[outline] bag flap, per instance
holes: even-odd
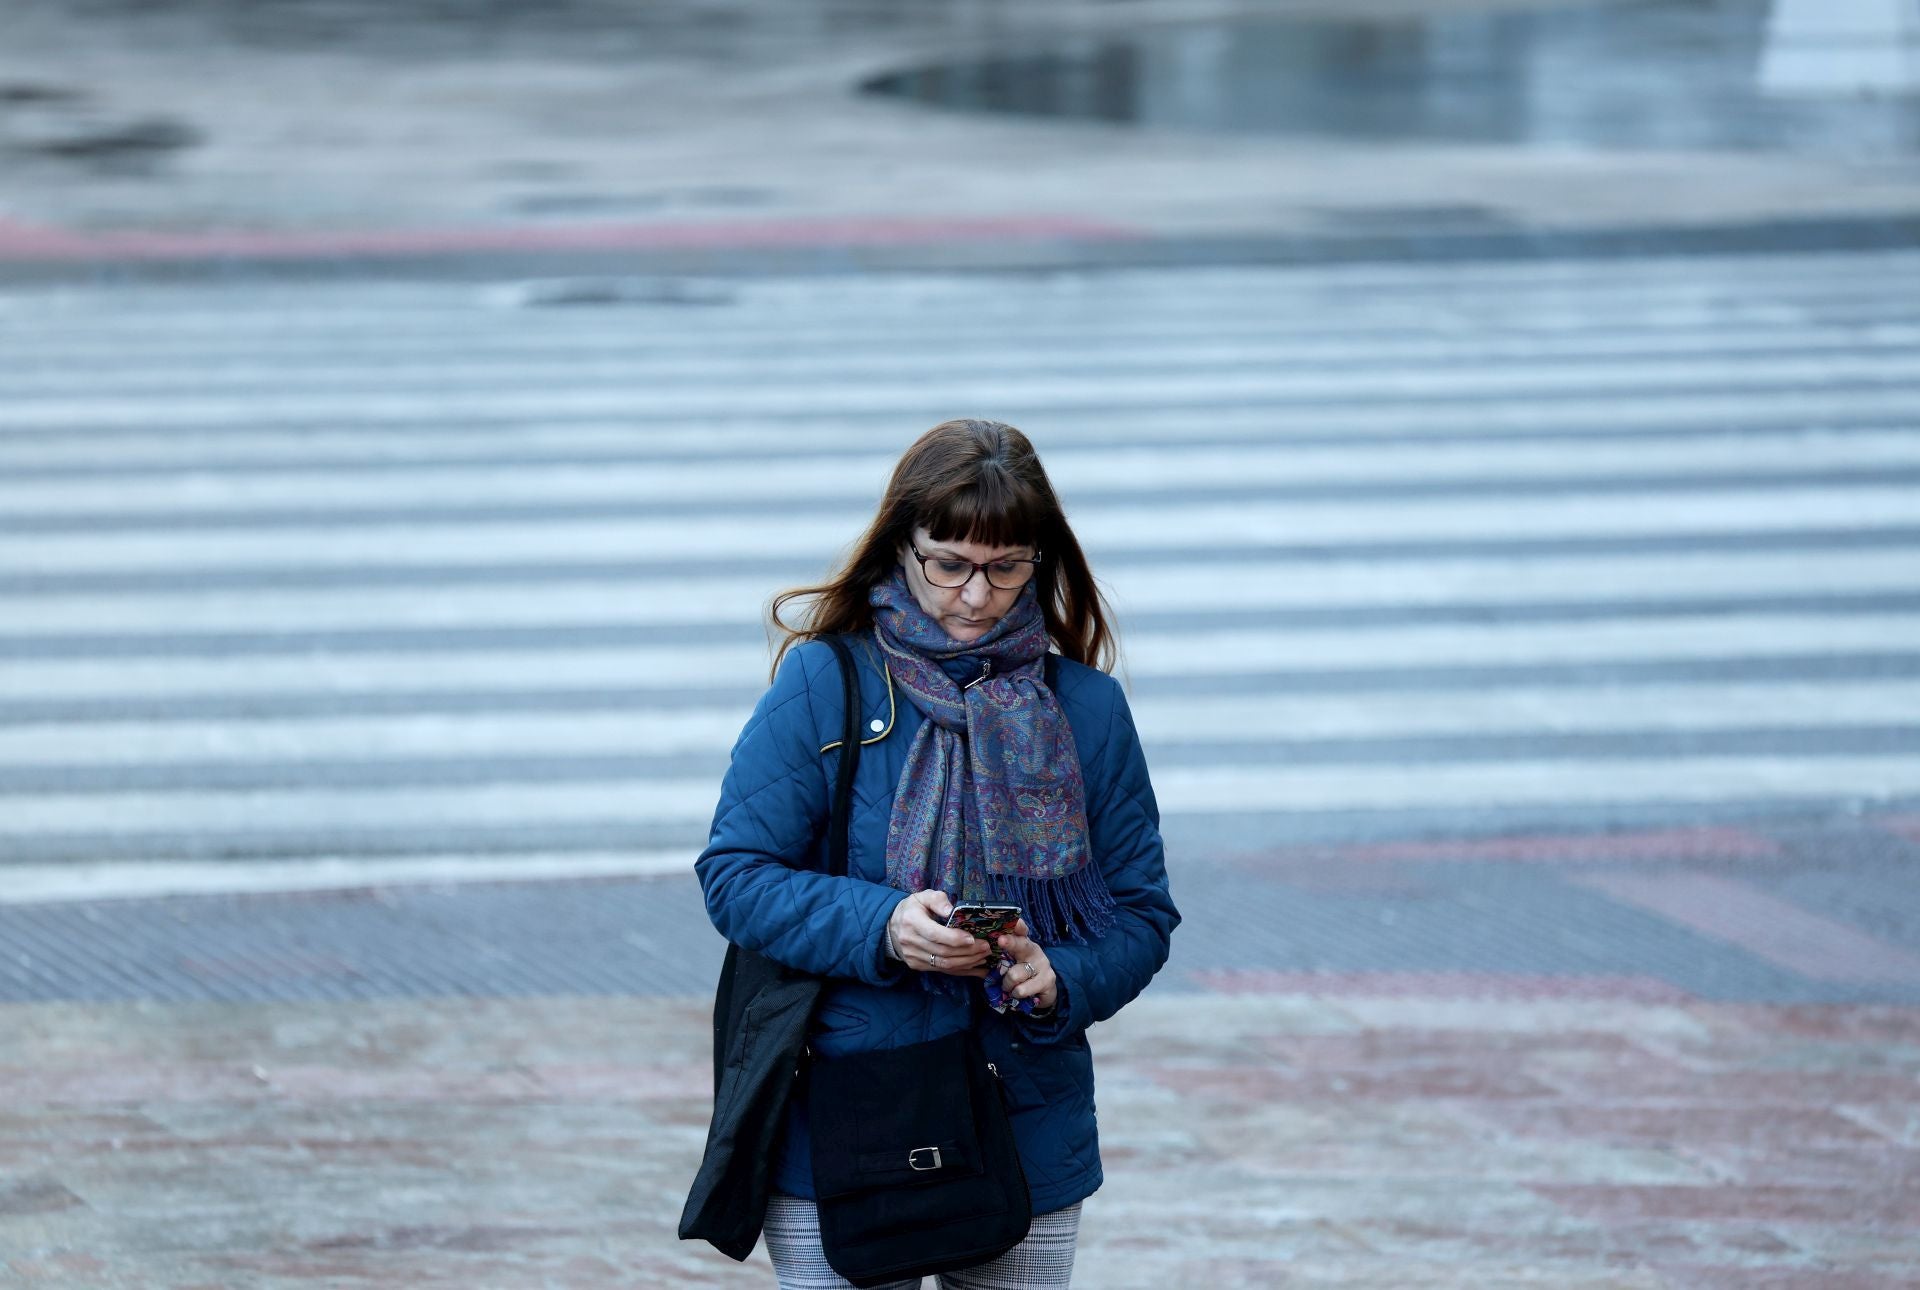
[[[913,1186],[981,1174],[983,1162],[970,1094],[970,1063],[977,1060],[963,1032],[929,1042],[813,1061],[808,1086],[814,1178],[818,1198],[824,1200],[880,1187]]]

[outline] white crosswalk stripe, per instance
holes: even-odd
[[[1217,676],[1296,674],[1334,678],[1354,672],[1472,667],[1536,668],[1558,664],[1683,664],[1819,657],[1841,661],[1906,652],[1920,639],[1920,614],[1850,614],[1832,617],[1780,614],[1716,614],[1542,622],[1173,632],[1146,628],[1125,636],[1125,672],[1142,683]],[[39,701],[100,706],[122,698],[189,704],[198,699],[229,697],[266,705],[276,696],[315,695],[349,707],[358,699],[423,692],[529,694],[575,691],[677,692],[692,689],[753,691],[766,682],[767,650],[759,644],[728,639],[698,646],[639,646],[615,649],[563,646],[538,649],[313,650],[248,657],[243,668],[223,657],[147,654],[93,658],[22,657],[0,670],[0,705]]]
[[[295,508],[302,514],[396,508],[427,524],[440,511],[489,505],[550,508],[591,505],[644,507],[650,504],[698,502],[731,511],[777,500],[850,506],[870,503],[883,487],[894,462],[881,456],[767,457],[753,475],[715,471],[710,463],[657,461],[635,464],[464,467],[411,466],[384,470],[316,469],[0,482],[0,516],[17,525],[32,518],[133,512],[179,527],[240,512]],[[1204,493],[1264,487],[1298,489],[1334,487],[1381,490],[1444,486],[1520,492],[1546,482],[1578,494],[1580,481],[1598,478],[1678,488],[1718,476],[1758,477],[1777,487],[1813,472],[1920,471],[1920,445],[1910,433],[1887,431],[1835,436],[1808,434],[1662,442],[1376,445],[1360,447],[1188,447],[1175,456],[1162,449],[1072,449],[1046,454],[1049,477],[1064,492],[1138,496],[1183,489]],[[1728,504],[1743,515],[1774,509],[1737,497]],[[1709,495],[1688,500],[1687,511],[1716,500]],[[1332,512],[1353,505],[1345,499],[1317,507]],[[1093,521],[1126,502],[1103,502]],[[1528,499],[1503,495],[1502,511]],[[1315,504],[1310,500],[1289,500],[1286,509]]]
[[[565,518],[485,524],[486,544],[475,545],[476,524],[421,519],[255,527],[242,545],[225,528],[18,536],[0,548],[0,576],[184,574],[254,570],[297,576],[315,571],[416,569],[539,563],[558,580],[592,572],[579,566],[653,561],[690,566],[720,560],[752,561],[833,551],[847,531],[844,519],[828,514],[758,522],[749,514],[580,521]],[[1920,526],[1920,488],[1868,487],[1712,493],[1681,490],[1661,496],[1658,510],[1635,493],[1465,500],[1401,499],[1391,502],[1326,501],[1262,504],[1230,500],[1201,505],[1129,503],[1092,509],[1074,530],[1081,541],[1115,554],[1164,552],[1170,531],[1187,547],[1231,546],[1248,555],[1259,548],[1298,545],[1348,556],[1380,542],[1505,541],[1703,537],[1719,533],[1793,535],[1820,528],[1859,533]],[[1273,578],[1297,576],[1276,568]]]
[[[1299,335],[1216,342],[1206,336],[1173,340],[1144,335],[1139,341],[1091,346],[1067,334],[1045,349],[1006,346],[984,338],[960,351],[949,343],[896,344],[880,359],[839,348],[808,354],[793,346],[748,356],[716,357],[704,349],[654,356],[580,342],[534,357],[519,349],[490,362],[469,352],[316,360],[308,353],[228,355],[188,367],[176,361],[118,368],[105,381],[76,367],[20,372],[0,379],[0,395],[50,397],[105,388],[146,393],[277,388],[328,389],[363,379],[370,367],[388,384],[538,387],[549,380],[585,385],[678,384],[734,379],[750,370],[757,378],[863,381],[918,374],[1047,372],[1058,368],[1200,370],[1262,366],[1377,372],[1468,363],[1491,369],[1561,362],[1633,361],[1655,367],[1710,358],[1883,354],[1912,350],[1920,328],[1906,323],[1887,323],[1868,330],[1834,327],[1697,330],[1651,338],[1630,333],[1546,338],[1441,339],[1391,336],[1334,340]]]
[[[1134,271],[993,280],[939,275],[714,283],[717,304],[523,308],[513,284],[108,287],[0,294],[0,856],[19,879],[11,897],[184,888],[663,870],[697,851],[730,745],[766,675],[763,610],[773,592],[823,573],[863,525],[900,447],[947,415],[1002,416],[1032,433],[1120,615],[1126,677],[1169,825],[1230,850],[1318,832],[1519,826],[1568,812],[1606,822],[1920,798],[1920,256],[1868,253],[1624,262]]]
[[[257,426],[173,426],[158,434],[138,420],[65,434],[0,415],[0,461],[17,468],[114,472],[145,468],[213,471],[266,462],[292,462],[303,469],[323,462],[377,470],[397,462],[552,459],[580,462],[726,461],[745,454],[782,459],[801,449],[813,454],[869,453],[901,436],[899,415],[844,411],[805,415],[689,418],[483,417],[346,426],[334,422],[297,424],[274,436],[254,433]],[[1610,394],[1605,400],[1510,398],[1432,402],[1373,397],[1311,404],[1215,405],[1153,409],[1122,402],[1045,412],[1050,449],[1165,446],[1171,423],[1183,444],[1412,443],[1421,448],[1467,439],[1513,443],[1544,439],[1556,446],[1589,437],[1644,442],[1679,436],[1718,437],[1732,432],[1823,439],[1865,431],[1904,433],[1911,420],[1916,391],[1901,384],[1770,391],[1762,401],[1739,391],[1684,389]]]
[[[1142,699],[1132,710],[1143,739],[1161,749],[1181,745],[1273,745],[1309,740],[1654,731],[1739,730],[1752,727],[1761,711],[1768,726],[1805,730],[1857,726],[1907,729],[1920,725],[1920,681],[1834,682],[1810,685],[1699,682],[1689,685],[1520,687],[1404,695],[1389,707],[1352,694]],[[206,761],[404,761],[450,757],[702,757],[722,767],[742,721],[737,703],[649,713],[469,713],[29,724],[0,727],[0,772],[53,764],[65,767],[195,766]]]
[[[1100,403],[1212,406],[1264,401],[1301,405],[1353,397],[1356,374],[1308,369],[1288,373],[1265,367],[1190,372],[1137,371],[1041,376],[965,373],[913,379],[897,374],[838,383],[791,375],[782,381],[761,379],[747,366],[730,381],[716,376],[595,388],[572,382],[478,389],[337,388],[289,394],[270,387],[255,393],[221,395],[193,391],[171,398],[87,393],[10,399],[17,418],[31,426],[79,431],[136,421],[155,429],[206,426],[248,428],[279,421],[352,425],[423,419],[651,418],[861,412],[908,416],[934,402],[961,408],[1002,401],[1041,412]],[[1763,363],[1741,358],[1670,363],[1624,359],[1575,364],[1549,360],[1497,369],[1445,367],[1365,372],[1364,385],[1377,395],[1402,400],[1535,398],[1566,390],[1588,398],[1620,392],[1739,386],[1755,395],[1856,382],[1911,387],[1920,382],[1920,353],[1909,347],[1889,353],[1775,357]]]
[[[1123,567],[1104,575],[1109,595],[1122,613],[1446,607],[1464,601],[1503,609],[1611,598],[1679,604],[1714,595],[1767,596],[1815,587],[1827,594],[1920,594],[1920,543],[1861,551],[1627,553],[1616,556],[1514,555],[1331,563],[1309,559],[1208,563],[1201,556],[1178,564]],[[591,577],[559,573],[543,579],[506,578],[484,585],[384,586],[0,595],[0,644],[48,633],[118,633],[131,637],[190,632],[241,632],[267,624],[280,631],[368,631],[393,626],[440,629],[638,626],[676,624],[749,628],[782,583],[762,575]]]
[[[1155,772],[1155,793],[1175,811],[1235,813],[1594,803],[1626,799],[1657,803],[1712,801],[1761,793],[1801,803],[1857,794],[1877,796],[1920,793],[1920,756],[1664,758],[1623,763],[1605,760],[1285,767],[1230,764],[1201,768],[1177,765]],[[345,833],[432,832],[458,820],[462,828],[666,825],[698,831],[710,818],[717,785],[712,777],[577,779],[561,784],[509,781],[459,785],[386,784],[221,791],[191,787],[167,792],[37,793],[13,806],[6,826],[21,841],[71,832],[80,821],[105,817],[120,829],[166,833],[209,830],[243,835],[270,822],[273,830],[321,836],[352,820]]]

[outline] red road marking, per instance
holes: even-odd
[[[1920,844],[1920,815],[1905,814],[1880,817],[1876,822],[1881,827],[1908,841]]]
[[[1800,975],[1827,982],[1920,984],[1920,957],[1846,924],[1815,913],[1740,881],[1709,874],[1690,872],[1654,873],[1618,872],[1574,875],[1571,880],[1737,947]]]
[[[1256,969],[1195,970],[1187,975],[1195,983],[1216,992],[1232,994],[1288,994],[1352,996],[1526,999],[1565,998],[1617,999],[1651,1003],[1690,1002],[1695,996],[1665,980],[1643,975],[1537,975],[1446,971],[1424,972],[1365,971],[1353,972],[1323,972]]]
[[[598,225],[468,227],[300,232],[225,230],[174,232],[125,230],[89,233],[0,219],[0,261],[181,260],[236,258],[280,259],[352,256],[412,256],[498,251],[648,250],[854,247],[1032,240],[1128,240],[1141,235],[1123,226],[1065,216],[1032,216],[932,219],[875,217]]]
[[[1361,861],[1517,860],[1546,862],[1700,858],[1751,859],[1771,858],[1782,853],[1781,843],[1762,834],[1737,827],[1701,827],[1604,834],[1584,833],[1506,837],[1400,841],[1332,847],[1303,847],[1248,858],[1255,864],[1276,860],[1327,858]]]

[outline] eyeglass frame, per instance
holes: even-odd
[[[909,551],[921,564],[923,576],[930,586],[943,590],[959,590],[965,588],[976,574],[982,576],[991,589],[1001,591],[1018,591],[1024,589],[1037,575],[1044,555],[1037,548],[1032,558],[1022,557],[1003,558],[985,562],[973,562],[954,557],[928,556],[919,551],[916,544],[909,542]],[[971,566],[966,578],[959,584],[948,586],[936,582],[927,574],[926,563],[931,559],[951,563],[964,563]],[[992,581],[988,566],[999,563],[1026,563],[1033,566],[1033,571],[1016,587],[1002,587]]]

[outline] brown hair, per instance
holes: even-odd
[[[1026,436],[1009,424],[961,418],[934,426],[909,447],[897,464],[875,516],[843,565],[824,584],[790,589],[772,598],[770,622],[783,636],[773,657],[774,672],[791,645],[830,634],[864,632],[875,624],[868,591],[891,574],[916,525],[925,527],[933,541],[970,541],[997,547],[1032,543],[1043,556],[1035,576],[1035,591],[1048,634],[1063,657],[1110,672],[1117,661],[1117,645],[1108,623],[1108,609],[1038,457]],[[784,622],[781,611],[794,600],[811,600],[801,627]]]

